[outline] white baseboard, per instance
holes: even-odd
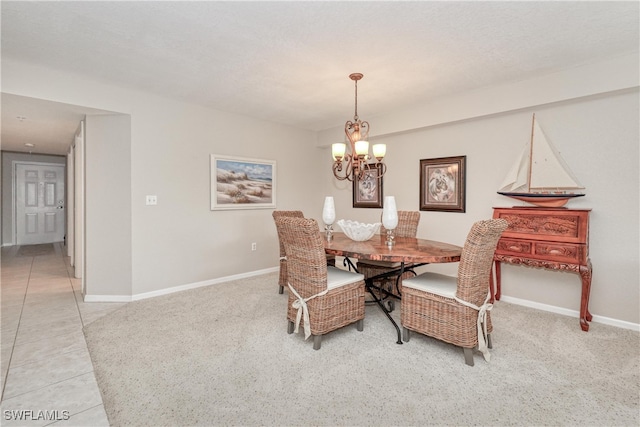
[[[279,271],[279,266],[265,269],[188,284],[173,287],[129,296],[125,295],[84,295],[84,302],[130,302],[169,294],[186,290],[193,289],[256,276]],[[579,313],[578,311],[508,296],[502,294],[501,301],[549,312],[555,313],[572,317],[579,318]],[[602,316],[593,315],[592,322],[600,323],[631,330],[640,331],[640,324],[638,324]]]
[[[248,278],[279,271],[279,266],[274,267],[225,277],[187,284],[144,293],[136,294],[131,296],[123,295],[84,295],[84,302],[130,302],[169,294],[186,290],[198,288],[240,279]]]
[[[579,318],[580,314],[578,311],[531,301],[502,295],[500,301],[503,301],[514,304],[528,307],[544,311],[551,312],[572,317]],[[628,329],[636,331],[640,331],[640,324],[638,324],[602,316],[593,315],[592,322],[601,323],[625,329]]]
[[[83,301],[88,303],[99,302],[117,302],[121,303],[126,302],[132,302],[132,296],[120,295],[83,295]]]

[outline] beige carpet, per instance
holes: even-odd
[[[287,335],[285,315],[287,296],[277,294],[277,274],[262,276],[134,302],[86,326],[85,333],[110,424],[117,426],[244,425],[343,425],[356,426],[417,425],[506,425],[635,426],[640,425],[640,334],[592,322],[590,333],[581,332],[577,319],[499,302],[492,312],[495,329],[491,363],[486,363],[479,353],[475,355],[475,367],[466,366],[461,349],[415,334],[409,343],[396,345],[395,331],[376,306],[367,306],[364,332],[357,332],[355,324],[325,336],[320,351],[313,351],[311,341],[303,341],[303,335]]]
[[[24,257],[29,257],[47,255],[54,253],[54,247],[52,243],[48,243],[44,244],[21,245],[18,251],[17,256]]]

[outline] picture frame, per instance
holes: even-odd
[[[453,157],[447,157],[427,159],[420,160],[420,211],[428,211],[465,212],[466,206],[466,156],[455,156]]]
[[[355,175],[353,182],[353,208],[383,208],[383,187],[382,164],[378,163],[371,163],[365,168],[363,177],[360,179]]]
[[[263,209],[276,208],[276,161],[212,154],[210,154],[210,186],[211,210]]]

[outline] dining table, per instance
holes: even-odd
[[[462,247],[444,242],[410,237],[395,237],[393,246],[387,246],[386,235],[374,235],[370,240],[358,241],[353,240],[343,233],[335,232],[330,239],[324,238],[324,247],[327,254],[345,257],[345,266],[357,272],[357,266],[350,259],[352,258],[359,260],[385,261],[399,263],[396,268],[381,275],[370,277],[365,280],[365,287],[393,325],[397,332],[397,344],[402,344],[400,328],[390,314],[391,309],[387,309],[381,299],[375,294],[374,290],[382,291],[389,296],[395,298],[399,297],[373,285],[375,281],[382,278],[402,275],[405,270],[405,266],[410,265],[412,269],[427,264],[460,262]]]

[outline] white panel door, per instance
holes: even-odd
[[[64,165],[46,165],[17,163],[16,168],[16,233],[18,245],[58,242],[63,240],[65,228],[64,193],[65,169]]]

